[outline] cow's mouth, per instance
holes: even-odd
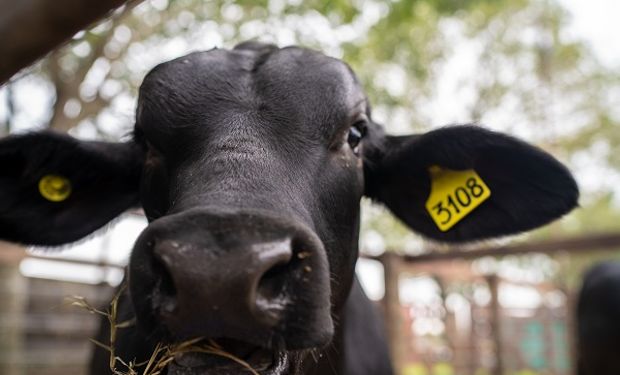
[[[233,375],[242,374],[279,375],[288,373],[289,365],[289,357],[285,350],[263,348],[235,340],[217,340],[217,342],[210,340],[211,345],[216,345],[220,350],[200,352],[188,352],[177,354],[168,366],[167,375]]]

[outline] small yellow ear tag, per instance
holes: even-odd
[[[66,200],[70,196],[72,188],[70,181],[66,178],[62,176],[58,175],[46,175],[40,179],[38,186],[40,194],[46,199],[53,202],[60,202]]]
[[[433,166],[429,168],[431,184],[431,189],[429,197],[426,203],[427,210],[439,229],[443,232],[447,231],[473,211],[477,207],[491,196],[491,192],[488,186],[484,183],[480,177],[473,169],[461,171],[443,169],[437,166]]]

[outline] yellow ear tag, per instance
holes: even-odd
[[[460,171],[444,169],[437,166],[431,166],[429,169],[431,184],[431,189],[429,197],[426,203],[427,210],[439,229],[443,232],[447,231],[473,211],[477,207],[491,196],[491,192],[489,188],[480,177],[473,169]]]
[[[70,196],[72,188],[70,181],[66,178],[62,176],[56,175],[46,175],[40,179],[38,186],[40,194],[46,199],[53,202],[60,202],[66,200]]]

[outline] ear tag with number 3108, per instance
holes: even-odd
[[[489,188],[480,177],[473,169],[460,171],[445,169],[432,165],[429,169],[431,184],[431,188],[429,197],[426,203],[427,210],[439,229],[443,232],[447,231],[473,211],[477,207],[491,196],[491,192]]]

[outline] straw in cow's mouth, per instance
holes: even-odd
[[[117,323],[118,300],[125,289],[124,285],[113,298],[108,311],[99,310],[88,303],[84,297],[74,296],[69,298],[70,304],[83,309],[91,313],[105,317],[109,321],[110,327],[109,344],[105,344],[94,339],[90,339],[94,344],[107,351],[110,357],[109,365],[113,375],[162,375],[170,363],[180,355],[191,353],[199,353],[212,355],[224,358],[236,363],[246,369],[253,375],[260,375],[249,363],[227,351],[214,340],[201,338],[197,338],[173,344],[158,343],[148,361],[137,363],[133,360],[129,361],[123,359],[116,355],[115,348],[117,333],[118,329],[126,328],[135,324],[135,319]]]

